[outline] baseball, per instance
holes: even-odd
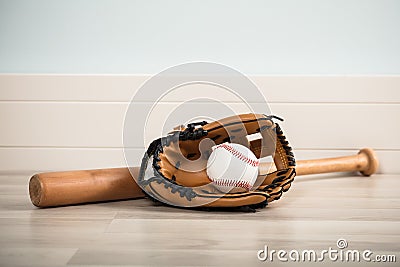
[[[239,144],[229,143],[222,143],[224,144],[217,145],[212,148],[212,152],[207,163],[207,174],[210,179],[218,190],[224,193],[242,191],[248,191],[253,187],[258,175],[258,171],[259,161],[251,150],[244,146]]]

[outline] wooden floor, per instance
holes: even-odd
[[[362,177],[327,176],[298,177],[290,191],[279,201],[256,213],[212,212],[186,210],[157,206],[146,199],[46,209],[38,209],[30,204],[27,188],[28,177],[24,175],[0,176],[0,266],[165,266],[299,266],[322,265],[316,264],[288,262],[284,263],[278,260],[261,262],[257,258],[257,252],[267,245],[269,249],[299,250],[312,249],[319,251],[330,248],[337,249],[336,242],[340,237],[348,241],[348,249],[371,250],[375,254],[394,254],[397,258],[397,263],[362,264],[335,262],[325,259],[324,266],[338,266],[342,264],[361,266],[399,266],[400,258],[400,177],[396,175],[378,175],[370,178]]]

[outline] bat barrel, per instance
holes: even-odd
[[[74,171],[42,173],[38,174],[31,177],[29,184],[29,190],[31,201],[36,207],[47,207],[68,205],[95,202],[129,199],[143,197],[143,193],[132,177],[128,168],[115,168],[113,169]],[[133,173],[137,173],[138,169],[136,167]]]
[[[360,150],[358,154],[350,156],[341,157],[324,159],[306,160],[299,161],[296,167],[296,171],[297,175],[303,175],[316,174],[336,172],[351,172],[358,171],[365,176],[369,176],[373,174],[377,171],[379,164],[378,160],[375,153],[371,148],[365,148]]]

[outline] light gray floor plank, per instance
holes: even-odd
[[[36,209],[29,201],[27,185],[29,177],[17,175],[0,176],[0,266],[203,266],[254,266],[299,266],[292,262],[260,262],[257,258],[256,253],[266,245],[272,250],[313,249],[317,251],[331,247],[336,248],[336,241],[340,238],[347,239],[349,249],[369,249],[378,254],[394,254],[400,261],[400,181],[398,175],[380,175],[372,177],[349,177],[341,175],[325,175],[305,177],[299,177],[282,199],[270,204],[267,208],[255,213],[250,213],[218,211],[212,212],[178,209],[156,205],[152,202],[145,199],[45,209]],[[325,261],[324,266],[338,266],[335,262]],[[380,263],[379,266],[397,266],[396,263]],[[347,263],[346,265],[363,266],[362,263]],[[306,265],[316,266],[319,264],[315,263]]]

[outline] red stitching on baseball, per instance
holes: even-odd
[[[248,190],[249,190],[253,187],[252,186],[251,184],[245,181],[238,181],[223,179],[219,179],[217,180],[213,180],[214,183],[219,186],[235,187],[239,187],[244,188]]]
[[[214,148],[223,148],[242,161],[246,163],[255,167],[258,167],[259,165],[259,160],[254,160],[247,157],[237,150],[231,146],[227,144],[223,143],[223,144],[218,145]]]

